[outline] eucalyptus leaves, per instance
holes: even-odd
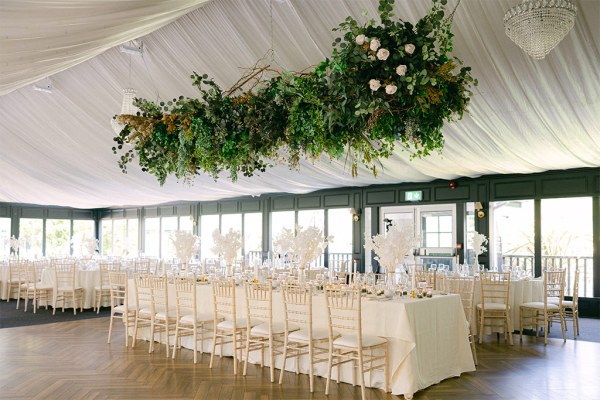
[[[200,91],[200,99],[181,98],[165,103],[158,104],[138,98],[134,104],[142,111],[137,115],[121,115],[116,117],[125,127],[115,138],[114,152],[122,151],[126,142],[134,145],[121,155],[119,164],[124,173],[136,154],[143,171],[154,174],[162,185],[170,174],[187,181],[197,174],[208,174],[217,180],[226,171],[234,182],[240,174],[251,176],[277,164],[285,164],[297,169],[300,159],[316,160],[325,154],[334,160],[344,157],[351,165],[352,175],[358,174],[358,165],[364,165],[377,175],[379,159],[390,157],[398,144],[412,152],[412,157],[423,157],[442,149],[444,142],[441,130],[445,122],[461,118],[470,100],[472,84],[476,84],[468,67],[457,68],[461,61],[448,57],[452,49],[451,17],[445,18],[444,6],[447,0],[433,0],[432,9],[414,25],[401,21],[392,21],[394,0],[380,0],[379,7],[380,24],[374,20],[362,25],[349,16],[336,30],[342,34],[334,40],[332,57],[325,60],[308,73],[280,73],[268,80],[260,79],[269,66],[255,68],[230,90],[224,91],[206,75],[193,74],[192,79]],[[236,92],[250,84],[251,88],[240,94]]]

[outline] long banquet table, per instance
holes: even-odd
[[[459,295],[439,295],[432,298],[418,299],[403,298],[386,301],[363,299],[363,333],[382,336],[389,340],[390,386],[393,395],[405,395],[408,399],[416,392],[449,377],[454,377],[475,369],[467,334],[466,321]],[[313,302],[313,328],[327,328],[326,306],[324,294],[315,295]],[[199,306],[203,312],[212,312],[213,308],[211,285],[199,285],[197,290]],[[281,292],[275,292],[273,302],[273,322],[283,321],[283,300]],[[384,388],[383,372],[374,371],[370,381],[369,374],[365,374],[365,384],[369,387]],[[243,287],[238,286],[236,293],[236,303],[238,310],[238,317],[246,316],[244,292]],[[340,371],[340,381],[351,383],[352,379],[351,366],[347,366]],[[316,364],[315,374],[326,377],[326,364]],[[303,359],[300,363],[300,372],[308,374],[308,362]],[[210,352],[212,340],[208,339],[203,342],[203,352]],[[260,363],[259,351],[251,354],[250,363]],[[170,304],[175,304],[174,287],[170,285],[169,292]],[[183,347],[192,348],[191,337],[185,337],[182,342]],[[130,303],[134,304],[134,284],[130,279]],[[290,359],[286,365],[286,370],[295,371],[295,363]],[[138,338],[148,337],[147,330],[138,332]],[[224,349],[224,355],[231,355],[231,346]],[[281,361],[277,358],[276,363],[279,369]],[[336,377],[334,369],[331,377]]]

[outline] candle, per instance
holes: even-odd
[[[412,265],[411,266],[411,275],[412,273],[411,280],[411,297],[413,297],[413,299],[415,295],[416,279],[416,265],[414,264]]]
[[[259,276],[259,270],[258,261],[256,260],[254,260],[254,276],[257,280]]]
[[[357,260],[353,260],[353,273],[352,277],[353,281],[356,279],[357,269]]]

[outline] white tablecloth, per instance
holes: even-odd
[[[511,280],[510,285],[509,298],[509,302],[511,309],[510,313],[512,326],[509,330],[512,332],[519,327],[520,307],[524,303],[536,301],[543,301],[544,292],[543,285],[543,281],[539,279],[530,279],[528,280]],[[477,334],[478,327],[476,305],[482,303],[480,282],[478,280],[475,282],[474,295],[474,299],[471,329],[473,334]],[[484,334],[497,333],[504,333],[504,327],[501,321],[494,321],[494,325],[493,329],[487,327]],[[452,278],[447,278],[447,285],[452,286]]]
[[[363,330],[365,334],[384,336],[389,339],[390,385],[393,394],[410,396],[417,391],[450,377],[458,376],[462,373],[475,370],[467,334],[466,323],[460,299],[456,294],[425,299],[404,299],[384,301],[363,300]],[[327,328],[325,297],[321,294],[314,297],[313,304],[313,328]],[[202,305],[202,310],[212,312],[212,293],[210,285],[198,286],[198,302]],[[274,322],[283,320],[283,301],[281,293],[275,292],[273,302]],[[369,382],[369,374],[364,375],[366,386],[384,388],[383,373],[376,370]],[[246,316],[243,287],[238,287],[236,292],[238,313],[238,317]],[[341,381],[352,382],[351,366],[341,371]],[[315,374],[326,376],[326,364],[317,364]],[[130,304],[134,304],[134,283],[130,280]],[[301,373],[308,373],[308,363],[302,359],[300,367]],[[204,352],[210,352],[212,340],[204,340]],[[192,348],[191,338],[183,338],[183,347]],[[258,351],[251,355],[251,362],[258,363],[260,356]],[[295,371],[295,363],[290,359],[285,369]],[[175,304],[173,287],[170,287],[170,304]],[[140,332],[137,337],[146,337],[149,332]],[[231,355],[231,349],[225,348],[224,353]],[[280,368],[280,358],[275,363]]]
[[[0,262],[0,299],[5,300],[7,299],[8,295],[7,291],[8,287],[8,281],[10,277],[10,273],[9,264],[6,262]]]
[[[84,290],[84,308],[87,309],[95,307],[94,300],[94,288],[100,285],[100,271],[96,269],[83,270],[79,269],[76,272],[76,285],[81,286]],[[43,284],[53,286],[55,283],[55,274],[53,270],[47,268],[42,271],[41,280]],[[106,295],[101,305],[105,307],[110,306],[110,297]]]

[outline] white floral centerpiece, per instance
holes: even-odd
[[[290,229],[284,228],[280,234],[274,239],[274,247],[279,254],[287,254],[298,263],[300,269],[304,269],[308,265],[320,256],[329,243],[333,242],[333,236],[329,236],[325,237],[323,232],[319,227],[311,226],[304,228],[300,225],[296,225],[295,232]]]
[[[8,241],[10,246],[10,250],[13,254],[18,255],[22,247],[25,248],[26,246],[25,240],[17,238],[13,235]]]
[[[471,242],[471,246],[475,254],[475,263],[476,267],[479,264],[478,259],[479,255],[487,251],[486,245],[488,244],[488,238],[483,234],[479,233],[475,231],[472,238]]]
[[[394,272],[396,266],[404,262],[405,256],[411,256],[413,248],[419,245],[420,237],[414,235],[414,229],[413,225],[406,225],[400,226],[394,220],[386,233],[382,233],[374,236],[372,238],[365,234],[365,250],[370,251],[374,251],[376,255],[375,259],[386,272]]]
[[[221,255],[226,262],[228,275],[231,275],[233,271],[233,265],[242,247],[242,240],[240,231],[231,229],[223,236],[217,229],[213,231],[212,237],[214,245],[211,249],[213,253]]]
[[[73,255],[81,257],[88,256],[92,256],[96,254],[99,250],[99,240],[95,238],[84,235],[79,234],[74,236],[71,240],[71,244],[73,251]]]
[[[198,236],[193,234],[189,232],[177,230],[171,233],[170,239],[174,246],[175,250],[176,257],[183,263],[187,263],[194,255],[197,251],[199,246],[199,240]]]

